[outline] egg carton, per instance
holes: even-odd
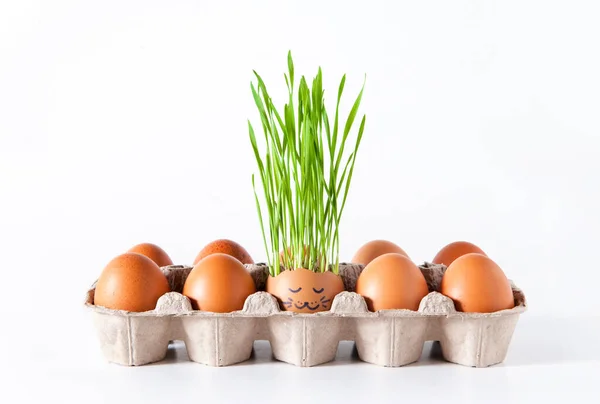
[[[419,361],[425,341],[439,341],[444,360],[471,367],[485,367],[500,363],[505,359],[512,336],[520,314],[526,310],[526,300],[522,291],[511,282],[515,303],[515,308],[486,314],[457,312],[451,299],[437,292],[446,266],[426,263],[419,266],[427,281],[430,293],[421,300],[419,310],[384,310],[369,313],[364,298],[353,292],[363,265],[341,264],[340,271],[346,290],[335,297],[329,311],[309,314],[282,311],[275,297],[263,291],[268,272],[266,264],[245,265],[253,277],[259,291],[248,297],[242,310],[230,313],[215,313],[193,310],[189,299],[180,293],[192,266],[170,266],[161,268],[169,281],[172,292],[167,293],[158,300],[155,310],[140,313],[107,309],[94,304],[95,282],[88,292],[85,304],[92,313],[102,351],[109,362],[130,366],[140,366],[165,359],[169,343],[174,340],[183,340],[190,360],[210,366],[227,366],[246,361],[251,357],[254,340],[269,340],[275,359],[298,366],[309,367],[333,361],[340,341],[354,341],[360,360],[381,366],[398,367]]]

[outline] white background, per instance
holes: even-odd
[[[4,280],[0,289],[1,337],[5,357],[0,360],[0,396],[18,394],[16,402],[97,402],[122,399],[146,403],[171,394],[184,401],[218,400],[258,398],[288,403],[310,396],[313,401],[340,399],[431,398],[462,402],[487,397],[514,402],[535,397],[591,399],[597,392],[600,355],[597,251],[599,243],[600,99],[599,7],[590,2],[508,1],[361,2],[283,1],[20,1],[0,1],[0,247]],[[271,361],[268,353],[259,348],[255,365],[213,370],[187,361],[183,347],[170,352],[170,365],[131,369],[106,364],[100,356],[90,318],[81,306],[85,291],[112,257],[143,241],[160,244],[178,264],[189,264],[204,244],[221,236],[239,241],[257,261],[265,260],[250,180],[256,166],[247,136],[248,117],[260,128],[249,85],[256,68],[282,106],[287,49],[292,49],[297,73],[313,77],[319,65],[324,69],[326,98],[330,106],[342,73],[348,73],[345,111],[367,75],[362,111],[367,114],[367,124],[343,221],[341,258],[348,261],[363,242],[380,237],[400,244],[416,262],[430,260],[444,244],[461,238],[479,244],[526,293],[531,309],[520,319],[506,363],[490,369],[469,369],[435,360],[400,369],[384,369],[358,362],[346,348],[336,365],[303,370]]]

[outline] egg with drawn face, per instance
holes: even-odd
[[[288,271],[284,271],[274,277],[269,275],[266,285],[266,291],[276,297],[280,304],[282,310],[300,313],[313,313],[330,310],[333,299],[336,295],[344,290],[343,282],[339,276],[330,271],[320,272],[315,272],[305,269],[299,269]]]

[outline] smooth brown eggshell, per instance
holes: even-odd
[[[219,239],[207,244],[198,254],[194,261],[194,265],[204,258],[212,254],[219,253],[227,254],[237,259],[243,264],[255,264],[252,258],[249,254],[241,245],[234,241],[226,239]]]
[[[169,266],[174,264],[168,254],[160,247],[154,244],[150,243],[141,243],[129,249],[128,252],[133,252],[141,254],[151,259],[160,267]]]
[[[409,258],[407,253],[397,245],[387,240],[373,240],[361,246],[352,259],[351,263],[367,265],[376,258],[384,254],[391,253],[397,253]]]
[[[487,256],[475,253],[470,253],[457,258],[446,270],[441,282],[440,292],[453,300],[457,311],[480,313],[490,313],[514,307],[514,299],[512,289],[509,281],[500,267]]]
[[[94,299],[95,305],[117,310],[123,310],[135,312],[142,312],[155,309],[158,299],[170,290],[167,279],[156,263],[146,256],[136,253],[125,253],[111,260],[103,270],[96,284]]]
[[[364,268],[357,280],[356,287],[356,292],[364,297],[370,311],[376,311],[386,309],[406,309],[417,311],[421,300],[429,293],[426,281],[420,269],[406,256],[396,253],[388,253],[377,257]]]
[[[478,253],[483,255],[487,255],[479,247],[469,242],[463,241],[457,241],[447,245],[439,251],[433,259],[432,263],[437,264],[442,264],[448,267],[455,260],[461,256],[471,253]]]
[[[239,260],[227,254],[221,253],[214,253],[199,261],[194,267],[188,276],[183,288],[183,294],[189,298],[194,309],[212,312],[224,313],[241,310],[247,297],[256,292],[255,284],[250,274]]]

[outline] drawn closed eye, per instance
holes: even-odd
[[[324,288],[318,289],[318,290],[314,288],[313,287],[313,291],[318,294],[322,293],[324,290]]]
[[[298,289],[294,290],[290,288],[288,288],[289,291],[293,293],[297,293],[303,289],[300,286]]]

